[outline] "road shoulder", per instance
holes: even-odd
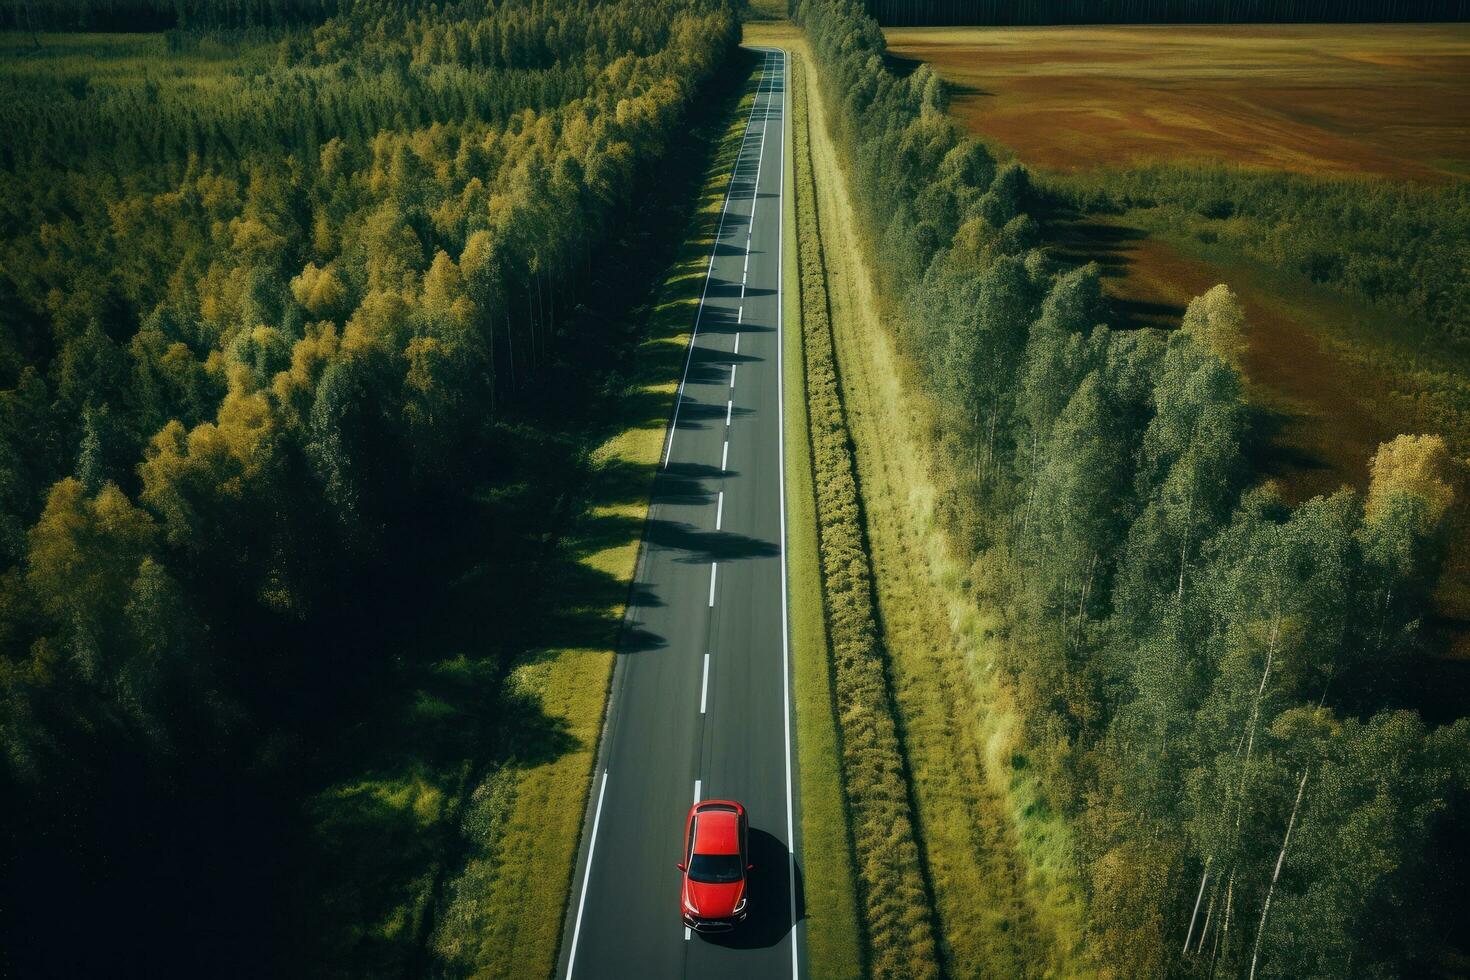
[[[840,980],[862,976],[862,952],[850,835],[841,780],[837,725],[830,679],[830,656],[822,600],[802,330],[802,299],[798,274],[796,170],[798,154],[805,152],[805,103],[799,79],[804,68],[801,56],[788,47],[787,184],[783,222],[784,329],[783,333],[788,585],[801,803],[800,837],[804,884],[806,942],[810,976]]]

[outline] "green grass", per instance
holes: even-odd
[[[1072,861],[1069,829],[1048,807],[1017,743],[1018,724],[1006,692],[991,667],[1001,643],[1010,641],[1003,612],[983,594],[992,570],[956,556],[936,516],[936,503],[949,488],[942,449],[933,444],[929,411],[906,378],[909,365],[895,349],[881,318],[899,313],[884,310],[863,260],[864,244],[845,187],[845,174],[816,99],[812,99],[812,146],[831,315],[846,422],[856,462],[881,628],[911,776],[918,832],[933,888],[947,972],[957,975],[1078,976],[1093,972],[1082,948],[1086,916]]]
[[[784,374],[788,591],[791,641],[794,660],[796,717],[801,803],[801,833],[808,956],[812,976],[842,980],[862,976],[863,939],[859,925],[854,862],[841,774],[836,716],[829,674],[830,657],[822,599],[812,458],[806,391],[800,289],[791,288],[784,293]],[[793,132],[805,129],[804,98],[796,122],[788,115],[787,185],[794,189],[784,198],[782,275],[787,283],[796,284],[799,276],[796,225]],[[788,59],[790,84],[800,93],[801,62],[794,55]]]

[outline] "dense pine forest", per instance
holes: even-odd
[[[353,6],[333,0],[240,0],[234,3],[215,0],[11,0],[0,9],[0,29],[22,31],[85,31],[234,30],[317,24]]]
[[[7,4],[10,27],[105,29],[146,10],[167,35],[8,35],[0,72],[0,618],[0,973],[167,974],[183,969],[262,975],[422,971],[433,917],[419,909],[395,932],[332,936],[302,914],[349,919],[347,877],[432,879],[410,861],[437,840],[442,784],[463,784],[461,748],[505,727],[535,728],[528,706],[498,700],[499,658],[517,655],[537,599],[534,571],[576,500],[580,447],[550,422],[619,380],[603,376],[616,335],[584,306],[627,244],[627,228],[668,148],[734,48],[738,30],[728,5],[700,0],[445,2],[105,3]],[[311,803],[305,817],[339,835],[402,810],[409,828],[391,855],[310,854],[296,828],[324,757],[381,743],[383,753],[419,751],[426,761],[398,798],[346,789],[341,809]],[[442,662],[405,717],[373,715],[379,692],[404,686],[418,641],[454,615],[455,641],[496,656]]]
[[[1280,23],[1430,22],[1459,21],[1470,17],[1470,3],[1465,0],[866,0],[865,9],[881,23],[894,26],[1107,24]]]
[[[1051,206],[1020,164],[1002,165],[946,115],[947,89],[927,65],[902,78],[885,67],[883,33],[859,0],[807,0],[797,6],[856,195],[889,325],[931,399],[948,464],[942,514],[987,603],[1006,611],[1008,640],[998,661],[968,669],[1001,675],[1023,717],[1025,750],[1008,760],[1019,778],[1035,778],[1072,831],[1067,845],[1088,897],[1088,951],[1104,976],[1414,976],[1433,969],[1458,915],[1470,773],[1470,720],[1436,726],[1405,705],[1405,677],[1436,582],[1457,480],[1444,442],[1435,435],[1404,435],[1377,450],[1366,493],[1346,489],[1290,507],[1251,464],[1263,434],[1242,393],[1243,309],[1225,285],[1195,299],[1177,331],[1110,328],[1097,266],[1062,266],[1045,256],[1035,212]],[[1452,275],[1435,273],[1418,301],[1401,276],[1430,267],[1387,245],[1397,233],[1374,201],[1362,204],[1362,224],[1385,229],[1378,271],[1323,269],[1319,278],[1433,308],[1455,294]],[[880,895],[892,882],[864,879],[861,888]],[[1137,195],[1137,184],[1096,192]]]

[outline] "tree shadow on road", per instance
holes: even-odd
[[[686,563],[706,564],[712,561],[724,562],[744,559],[777,556],[780,550],[775,543],[732,532],[696,528],[686,523],[663,520],[649,520],[644,540],[649,544],[682,553],[675,560]]]

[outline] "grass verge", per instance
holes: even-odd
[[[1047,806],[1014,735],[1018,727],[1004,687],[991,669],[1000,643],[1007,642],[1004,616],[983,596],[991,570],[957,560],[934,512],[945,465],[932,446],[928,412],[879,318],[882,307],[862,258],[864,247],[835,145],[830,136],[814,79],[806,84],[811,113],[811,147],[832,328],[848,429],[859,479],[879,615],[912,783],[917,827],[932,882],[946,970],[953,975],[1084,976],[1093,972],[1082,947],[1086,912],[1071,860],[1069,829]]]
[[[853,851],[840,765],[837,722],[829,671],[830,657],[824,614],[803,347],[802,290],[789,288],[783,295],[785,328],[783,333],[788,587],[801,799],[802,849],[808,957],[812,976],[842,980],[863,976],[863,939],[859,924]],[[797,193],[784,195],[782,275],[787,283],[798,283],[799,261],[796,243]],[[798,132],[804,146],[805,111],[802,99],[795,120],[788,114],[787,176],[792,179],[797,153],[793,148]],[[802,65],[795,56],[788,57],[789,83],[798,93]]]
[[[794,145],[803,362],[817,510],[816,523],[833,692],[840,725],[838,742],[867,941],[865,959],[869,971],[876,977],[932,977],[940,975],[932,902],[911,812],[911,798],[899,728],[893,714],[881,637],[873,601],[873,582],[863,535],[861,505],[835,361],[822,236],[811,153],[807,88],[796,84],[793,99],[797,121]]]

